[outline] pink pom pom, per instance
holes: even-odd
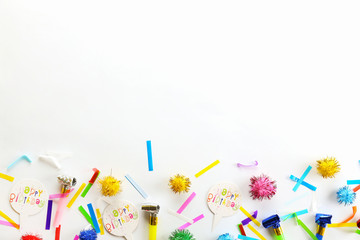
[[[256,177],[255,176],[250,179],[251,184],[249,185],[251,189],[250,188],[250,193],[252,198],[255,199],[263,200],[265,198],[270,199],[275,195],[277,187],[275,183],[277,181],[272,181],[269,177],[263,174],[262,176]]]

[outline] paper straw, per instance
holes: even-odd
[[[237,167],[253,167],[258,166],[258,161],[254,161],[254,163],[249,165],[245,165],[240,163],[237,163]]]
[[[239,230],[242,236],[246,236],[246,234],[242,224],[238,224]]]
[[[55,215],[54,222],[53,226],[56,227],[60,225],[61,223],[62,218],[66,204],[66,198],[60,198]]]
[[[52,200],[60,198],[64,198],[68,196],[69,196],[69,194],[74,190],[73,187],[70,191],[70,192],[65,193],[53,194],[49,195],[49,200]]]
[[[314,186],[304,181],[302,181],[301,184],[302,185],[313,191],[316,191],[317,188]],[[299,182],[300,179],[292,175],[290,175],[290,178],[292,181]]]
[[[191,225],[195,223],[205,217],[204,216],[202,213],[201,215],[200,215],[197,217],[193,219],[193,223],[186,223],[178,228],[178,230],[182,230],[185,229]]]
[[[148,163],[148,167],[149,171],[153,171],[153,166],[152,151],[151,142],[149,139],[147,142],[146,140],[147,148]]]
[[[8,170],[13,167],[16,163],[22,159],[23,159],[29,162],[30,163],[32,163],[31,159],[25,155],[23,155],[17,159],[8,166],[7,169]]]
[[[173,210],[169,209],[168,208],[168,213],[176,217],[177,217],[182,220],[186,222],[188,222],[192,223],[193,221],[193,220],[181,214],[180,214]]]
[[[261,226],[260,222],[257,220],[249,213],[241,206],[240,205],[240,210],[249,218],[259,227]]]
[[[258,239],[246,236],[242,235],[238,235],[238,239],[249,240],[258,240]]]
[[[46,230],[50,230],[51,221],[52,207],[53,202],[52,200],[48,200],[47,216],[46,221],[46,226],[45,228]]]
[[[221,162],[218,160],[215,161],[203,169],[197,173],[195,175],[196,179],[197,178],[209,170]]]
[[[246,225],[252,221],[250,218],[247,218],[243,220],[242,221],[241,223],[243,223],[241,224],[245,226]],[[258,211],[256,210],[252,215],[253,218],[257,218]]]
[[[330,224],[326,225],[330,228],[339,227],[357,227],[357,223],[332,223],[334,224]]]
[[[181,206],[177,211],[177,213],[181,214],[184,210],[186,208],[196,195],[195,191],[194,193],[193,191],[192,193]]]
[[[21,227],[13,221],[13,220],[0,210],[0,216],[4,218],[6,220],[16,228],[18,229]]]
[[[8,181],[13,182],[14,179],[15,178],[6,174],[0,173],[0,178],[4,179]]]
[[[341,222],[342,223],[346,223],[352,219],[355,215],[357,211],[357,207],[355,206],[352,207],[353,211],[353,214],[348,218]]]
[[[57,228],[56,226],[55,239],[56,240],[60,240],[60,234],[61,226],[60,224]]]
[[[356,192],[360,189],[360,185],[356,186],[353,190],[353,192]]]
[[[16,228],[15,227],[12,223],[6,221],[0,220],[0,225],[3,225],[12,227]]]
[[[148,196],[142,188],[131,178],[129,174],[128,174],[126,175],[125,176],[125,177],[131,184],[140,194],[145,200]]]
[[[77,234],[74,238],[74,240],[78,240],[79,238],[79,236]]]
[[[288,219],[294,218],[296,215],[299,216],[305,214],[309,213],[308,212],[308,209],[304,209],[304,210],[299,211],[289,214],[285,215],[280,217],[282,221],[284,221]]]
[[[92,226],[94,229],[94,226],[92,220],[90,216],[82,206],[79,206],[78,210],[79,208],[79,210],[85,218]]]
[[[97,207],[96,212],[96,217],[97,215],[100,230],[100,234],[103,235],[104,235],[104,228],[101,216],[101,213],[99,209]]]
[[[72,198],[67,205],[68,208],[70,208],[78,197],[84,188],[85,188],[86,184],[84,183],[82,183],[82,184],[76,192],[74,196]]]
[[[347,185],[360,184],[360,180],[347,180]]]
[[[266,240],[254,227],[249,224],[247,225],[249,229],[253,232],[262,240]]]
[[[318,239],[306,225],[296,216],[296,215],[295,213],[296,222],[297,220],[298,225],[300,225],[310,237],[314,240],[318,240]]]
[[[89,211],[93,224],[94,228],[96,232],[96,233],[100,233],[100,229],[97,221],[93,207],[91,203],[87,204]]]
[[[91,179],[89,181],[86,187],[82,193],[81,196],[82,197],[84,198],[87,194],[90,189],[91,188],[98,177],[100,173],[100,172],[97,168],[93,168],[94,174],[93,174]]]
[[[355,233],[360,234],[360,230],[358,228],[355,232]]]
[[[293,189],[294,192],[296,192],[299,187],[312,168],[310,165],[309,165],[305,171],[302,175],[301,177],[296,184]]]

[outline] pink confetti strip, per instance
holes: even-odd
[[[0,220],[0,225],[3,225],[12,227],[16,228],[12,225],[14,224],[10,224],[12,223],[6,221]]]
[[[202,214],[197,217],[193,219],[193,224],[200,220],[204,218],[204,215]],[[186,223],[178,228],[180,230],[181,230],[185,229],[191,225],[192,225],[192,224],[188,222],[189,223]]]
[[[74,189],[73,187],[70,191],[71,192],[65,193],[53,194],[49,195],[49,200],[52,200],[60,198],[64,198],[68,196]]]
[[[193,199],[196,195],[196,194],[194,191],[181,206],[177,211],[178,214],[181,214]]]
[[[237,163],[237,167],[253,167],[258,166],[258,161],[254,161],[254,163],[250,165],[246,165],[239,163]]]
[[[79,238],[79,236],[77,234],[74,239],[74,240],[78,240]]]

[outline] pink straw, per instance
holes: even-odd
[[[14,227],[12,223],[11,225],[11,223],[6,221],[0,220],[0,225],[11,226],[9,227]]]
[[[53,194],[49,195],[49,200],[51,200],[59,198],[64,198],[68,196],[74,189],[73,187],[70,191],[71,192],[65,193]]]
[[[79,236],[77,234],[74,239],[74,240],[78,240],[79,238]]]
[[[189,222],[184,224],[184,225],[181,226],[177,229],[181,230],[185,229],[194,223],[195,223],[205,217],[204,216],[202,213],[201,215],[200,215],[197,217],[193,219],[193,223],[189,223]]]
[[[178,214],[181,214],[184,210],[186,208],[196,195],[196,194],[197,193],[193,192],[182,205],[177,211]]]

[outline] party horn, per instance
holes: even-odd
[[[266,228],[273,227],[275,234],[275,239],[278,240],[285,240],[285,237],[283,233],[282,229],[280,225],[280,217],[276,214],[267,218],[262,221],[262,225]]]
[[[332,215],[326,214],[322,214],[318,213],[320,214],[316,214],[315,219],[315,221],[318,225],[316,236],[319,239],[317,240],[322,240],[324,235],[326,226],[327,224],[331,224],[331,221]]]

